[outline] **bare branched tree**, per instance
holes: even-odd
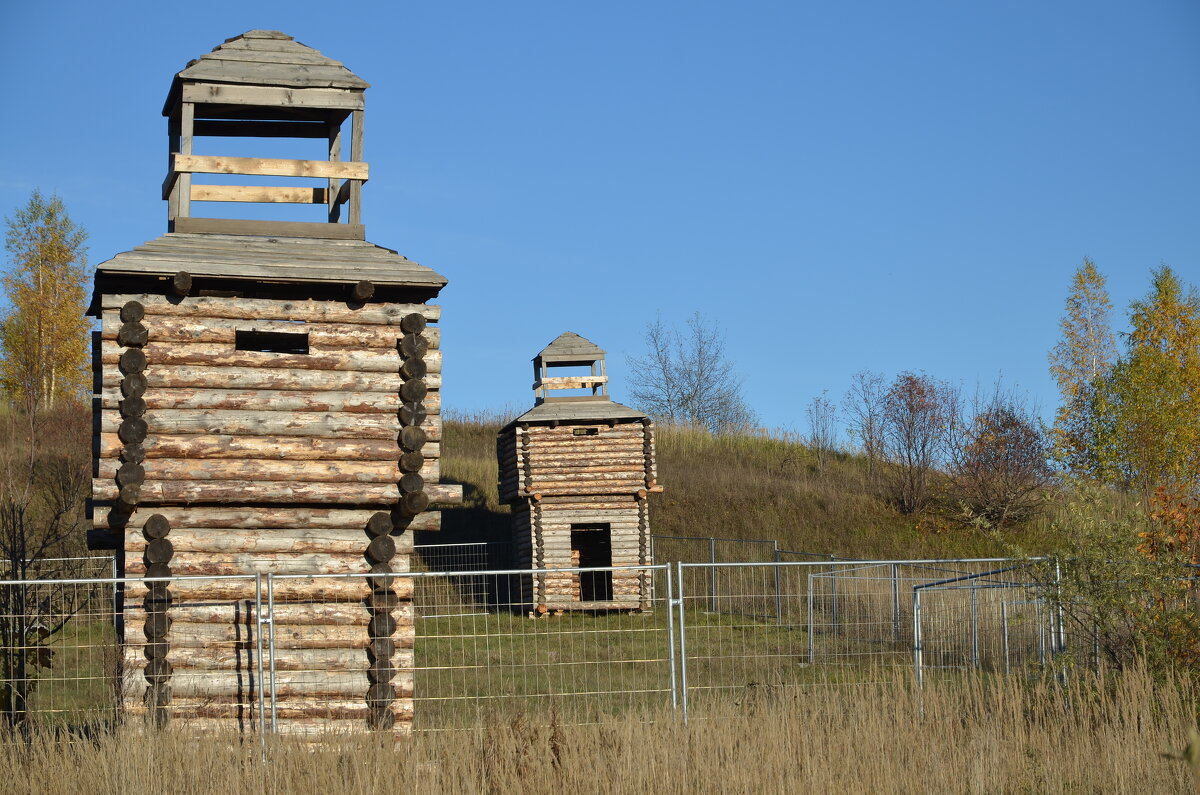
[[[924,374],[905,372],[898,376],[884,397],[881,434],[884,456],[887,462],[887,479],[891,497],[899,509],[906,513],[915,513],[926,507],[932,496],[933,477],[946,458],[948,443],[957,412],[958,396],[953,388]]]
[[[857,439],[867,460],[869,478],[873,478],[883,455],[883,427],[884,399],[887,392],[885,380],[882,374],[865,371],[859,371],[852,376],[851,385],[843,398],[842,407],[848,431],[853,438]]]
[[[809,428],[808,443],[816,455],[818,468],[824,469],[830,455],[834,452],[837,442],[837,412],[835,404],[827,398],[827,391],[812,399],[806,410]]]
[[[661,318],[646,327],[645,340],[648,349],[645,357],[629,357],[632,402],[660,422],[706,429],[713,433],[749,428],[757,417],[744,400],[741,381],[725,352],[724,338],[717,324],[696,313],[688,321],[685,331],[664,324]]]
[[[0,586],[0,711],[10,726],[24,730],[28,729],[29,700],[40,671],[53,666],[52,642],[94,595],[94,588],[57,584],[48,578],[80,577],[85,529],[84,502],[90,486],[90,471],[86,461],[87,415],[83,407],[61,405],[51,413],[13,408],[0,416],[3,440],[0,444],[0,579],[25,582]]]
[[[1051,482],[1051,472],[1048,464],[1049,444],[1041,424],[1025,399],[997,382],[989,394],[975,393],[969,413],[954,425],[950,447],[950,471],[957,497],[969,519],[998,527],[1028,519],[1038,509],[1040,495]]]

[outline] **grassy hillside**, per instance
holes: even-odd
[[[776,438],[711,435],[697,431],[661,428],[657,432],[660,481],[666,492],[652,496],[651,523],[654,534],[777,540],[782,549],[851,557],[890,558],[958,557],[1003,555],[1006,541],[1036,552],[1053,546],[1048,527],[1055,506],[1049,504],[1039,520],[992,535],[953,520],[954,505],[943,505],[938,513],[914,516],[902,514],[893,509],[868,477],[864,458],[840,453],[829,456],[822,468],[813,452],[800,443]],[[484,416],[449,418],[446,423],[443,447],[443,478],[464,484],[464,507],[445,511],[441,541],[507,538],[507,508],[497,504],[494,440],[502,419]],[[431,534],[421,541],[435,542]]]

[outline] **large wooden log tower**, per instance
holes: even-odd
[[[305,574],[312,578],[277,581],[274,590],[275,659],[262,658],[253,578],[134,583],[125,588],[118,615],[126,650],[126,712],[214,727],[259,727],[260,671],[273,669],[279,730],[304,734],[335,728],[403,731],[411,724],[413,632],[412,579],[380,577],[320,578],[327,574],[408,572],[413,530],[438,529],[440,515],[428,507],[460,499],[460,487],[439,485],[440,379],[439,307],[427,304],[447,282],[440,274],[365,240],[362,221],[364,82],[339,63],[279,32],[254,30],[227,41],[177,73],[166,101],[171,161],[162,192],[169,205],[167,234],[98,265],[92,310],[102,323],[94,351],[95,414],[92,546],[115,548],[126,576]],[[197,142],[270,138],[312,139],[328,157],[314,160],[196,154]],[[319,204],[317,222],[205,218],[192,214],[197,202]],[[310,178],[309,185],[280,187],[193,184],[194,176],[220,174]]]
[[[497,438],[500,500],[512,506],[515,566],[539,569],[645,565],[651,563],[648,494],[663,490],[657,483],[652,422],[645,414],[612,401],[608,394],[604,350],[570,331],[559,336],[533,359],[535,407],[503,427]],[[528,578],[524,600],[537,612],[565,610],[646,609],[651,595],[649,573],[635,570],[622,572],[543,574]],[[548,375],[559,368],[589,369],[586,373],[561,376]]]

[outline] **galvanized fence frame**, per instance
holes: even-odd
[[[257,673],[248,687],[247,700],[258,707],[255,733],[261,735],[266,693],[263,667],[265,614],[262,605],[262,575],[193,575],[174,577],[93,577],[15,580],[0,579],[0,594],[9,594],[11,589],[21,589],[21,603],[30,604],[27,591],[36,591],[37,610],[22,614],[21,619],[62,621],[52,634],[40,633],[0,646],[0,662],[4,662],[4,676],[0,676],[0,688],[11,688],[13,681],[7,663],[15,657],[40,657],[39,667],[52,671],[55,659],[75,658],[74,667],[63,673],[30,677],[28,681],[50,704],[29,709],[12,728],[19,729],[18,736],[27,737],[34,730],[49,730],[61,739],[82,740],[98,731],[92,713],[111,713],[115,721],[128,706],[136,706],[138,689],[149,685],[139,668],[129,666],[142,658],[130,655],[134,648],[124,638],[127,613],[140,611],[122,590],[130,585],[241,581],[254,586],[254,599],[235,599],[253,606],[253,640],[231,641],[235,645],[253,643]],[[38,589],[86,588],[94,590],[68,611],[53,613],[53,598]],[[66,699],[84,699],[83,705],[58,708],[53,704],[59,690],[64,691]],[[7,613],[12,604],[6,599],[0,609],[0,623],[8,623],[18,616]],[[102,661],[96,674],[96,659],[77,660],[83,654],[111,658]],[[96,687],[107,693],[99,704],[86,701],[95,697]],[[95,637],[99,623],[106,627]],[[176,606],[188,600],[176,597]],[[73,632],[77,636],[74,642],[67,642]]]
[[[503,699],[532,712],[542,703],[551,703],[556,719],[566,723],[592,723],[591,715],[604,712],[605,700],[652,700],[660,693],[664,704],[677,705],[674,615],[670,609],[673,578],[669,565],[640,566],[397,572],[388,576],[413,582],[412,614],[417,644],[411,664],[399,669],[417,680],[443,678],[463,685],[469,676],[474,683],[492,681],[509,686],[487,694],[428,692],[431,686],[416,684],[411,696],[416,714],[437,707],[465,705],[473,720],[454,725],[424,726],[419,719],[416,729],[469,728],[491,704]],[[541,575],[625,574],[642,571],[658,577],[667,596],[652,598],[649,610],[619,609],[549,616],[534,613],[522,581]],[[378,575],[353,573],[321,575],[266,575],[266,613],[273,628],[276,583],[305,580],[357,580]],[[475,582],[481,577],[506,580],[508,597],[480,599],[472,590],[456,593],[455,583]],[[278,702],[278,674],[274,663],[281,653],[273,632],[268,634],[270,668],[267,677],[273,732],[281,727],[273,706]],[[553,686],[530,680],[551,671],[560,674],[559,683],[567,669],[582,675],[589,685],[556,692]],[[639,685],[632,675],[625,686],[612,675],[603,676],[603,669],[662,668]],[[661,650],[638,657],[640,638],[662,634]],[[458,661],[429,659],[442,646],[462,655]],[[422,602],[423,585],[430,585],[436,601]],[[623,637],[628,641],[622,645],[610,640]],[[520,658],[518,663],[507,662],[505,656]],[[520,672],[515,680],[505,673]]]
[[[700,697],[721,691],[762,692],[873,682],[881,667],[910,665],[919,683],[929,668],[931,599],[952,599],[948,626],[970,638],[964,663],[1006,674],[1032,664],[1041,669],[1068,645],[1060,608],[1055,609],[1054,585],[1020,575],[1032,562],[995,558],[948,559],[703,562],[563,569],[504,569],[396,572],[389,576],[410,581],[417,648],[403,662],[418,680],[413,697],[420,730],[468,728],[500,704],[528,710],[553,703],[562,722],[589,722],[632,706],[665,705],[686,720]],[[252,580],[253,637],[238,638],[254,655],[254,699],[260,735],[280,731],[282,639],[276,634],[280,586],[304,580],[361,580],[371,574],[261,574],[254,575],[100,578],[0,581],[0,587],[118,587],[132,583],[165,582],[181,589],[197,581]],[[520,584],[538,575],[576,575],[646,571],[655,581],[655,594],[647,610],[570,611],[538,618]],[[104,609],[89,608],[88,618],[109,617],[118,626],[131,606],[114,602]],[[977,640],[985,628],[998,639],[986,665]],[[362,599],[347,594],[343,607],[362,608]],[[496,587],[489,590],[476,587],[485,580]]]
[[[979,577],[987,571],[963,571],[963,566],[993,566],[1011,561],[1005,558],[836,560],[754,562],[676,562],[674,605],[678,630],[680,706],[686,720],[696,696],[708,690],[774,691],[783,688],[807,688],[837,684],[862,684],[873,679],[881,666],[914,666],[912,645],[902,625],[907,619],[900,583],[913,587],[961,577]],[[840,660],[818,662],[817,641],[829,626],[835,636],[846,627],[877,633],[872,637],[852,637]],[[888,569],[890,576],[872,579],[888,581],[883,590],[847,593],[857,571],[873,568]],[[838,615],[855,599],[862,603],[865,597],[888,604],[858,622],[839,622]],[[831,618],[818,621],[816,600],[823,596],[813,582],[828,582],[824,610]],[[724,589],[721,572],[741,573],[742,588]],[[702,664],[720,672],[714,682],[695,669]]]
[[[1000,615],[1000,632],[1004,673],[1011,672],[1011,640],[1009,618],[1009,604],[1030,603],[1035,605],[1037,616],[1039,659],[1041,666],[1046,664],[1045,643],[1041,608],[1048,603],[1044,593],[1046,585],[1027,580],[1019,581],[998,577],[1030,569],[1032,562],[1022,562],[991,570],[917,584],[912,587],[912,608],[913,622],[912,639],[914,674],[919,685],[923,683],[927,665],[925,660],[927,613],[925,602],[929,595],[964,591],[969,594],[968,644],[969,654],[965,662],[952,668],[984,668],[980,639],[980,592],[1014,591],[1027,598],[1032,593],[1032,599],[1006,600],[1001,596],[998,603]],[[1059,654],[1066,650],[1061,608],[1047,611],[1049,626],[1045,628],[1052,639],[1052,653]]]

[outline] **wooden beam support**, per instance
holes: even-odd
[[[365,227],[361,224],[318,223],[198,218],[176,218],[173,231],[179,233],[193,233],[267,236],[353,240],[365,240]]]
[[[607,378],[603,376],[581,376],[579,377],[546,377],[533,384],[533,388],[537,389],[541,387],[558,388],[590,388],[607,383]]]
[[[302,187],[235,186],[217,185],[192,185],[190,197],[192,201],[269,203],[324,204],[328,201],[328,189],[320,187]]]
[[[328,158],[330,162],[342,162],[342,140],[341,123],[330,122],[327,126],[328,152]],[[328,182],[328,222],[333,223],[340,221],[340,189],[342,185],[337,178],[330,178]],[[345,185],[349,185],[348,181]]]
[[[139,294],[109,294],[100,296],[102,309],[120,310],[129,301],[136,301],[142,305],[145,314],[183,317],[294,321],[299,320],[332,323],[336,322],[400,326],[407,315],[420,312],[428,323],[440,320],[441,308],[437,305],[402,303],[374,304],[367,308],[351,309],[333,302],[301,301],[271,299],[198,296],[183,303],[173,302],[160,295],[143,293]]]
[[[171,170],[182,173],[237,174],[242,175],[301,177],[324,179],[330,178],[366,180],[370,177],[368,163],[358,161],[336,162],[321,160],[310,160],[190,155],[181,153],[174,156]]]
[[[279,108],[283,107],[346,110],[363,110],[364,98],[362,91],[327,88],[287,88],[224,84],[185,84],[182,88],[182,101],[205,104],[242,105]]]
[[[236,501],[241,503],[312,504],[326,503],[341,505],[395,505],[402,498],[395,484],[358,483],[224,481],[145,481],[140,489],[141,501],[149,505],[208,503],[221,505]],[[462,500],[462,486],[457,484],[428,484],[423,494],[434,504],[460,504]],[[119,489],[112,479],[93,478],[92,497],[97,500],[110,501],[117,499]]]
[[[194,131],[194,116],[195,104],[184,101],[181,106],[180,147],[179,154],[172,157],[173,162],[177,157],[188,157],[192,155]],[[177,217],[190,217],[191,174],[180,174],[178,178],[178,194]]]
[[[350,198],[348,208],[348,224],[361,224],[362,196],[362,184],[366,179],[365,173],[362,178],[354,177],[348,177],[350,186]],[[364,112],[360,109],[356,109],[352,115],[351,148],[351,161],[362,162],[363,156]]]

